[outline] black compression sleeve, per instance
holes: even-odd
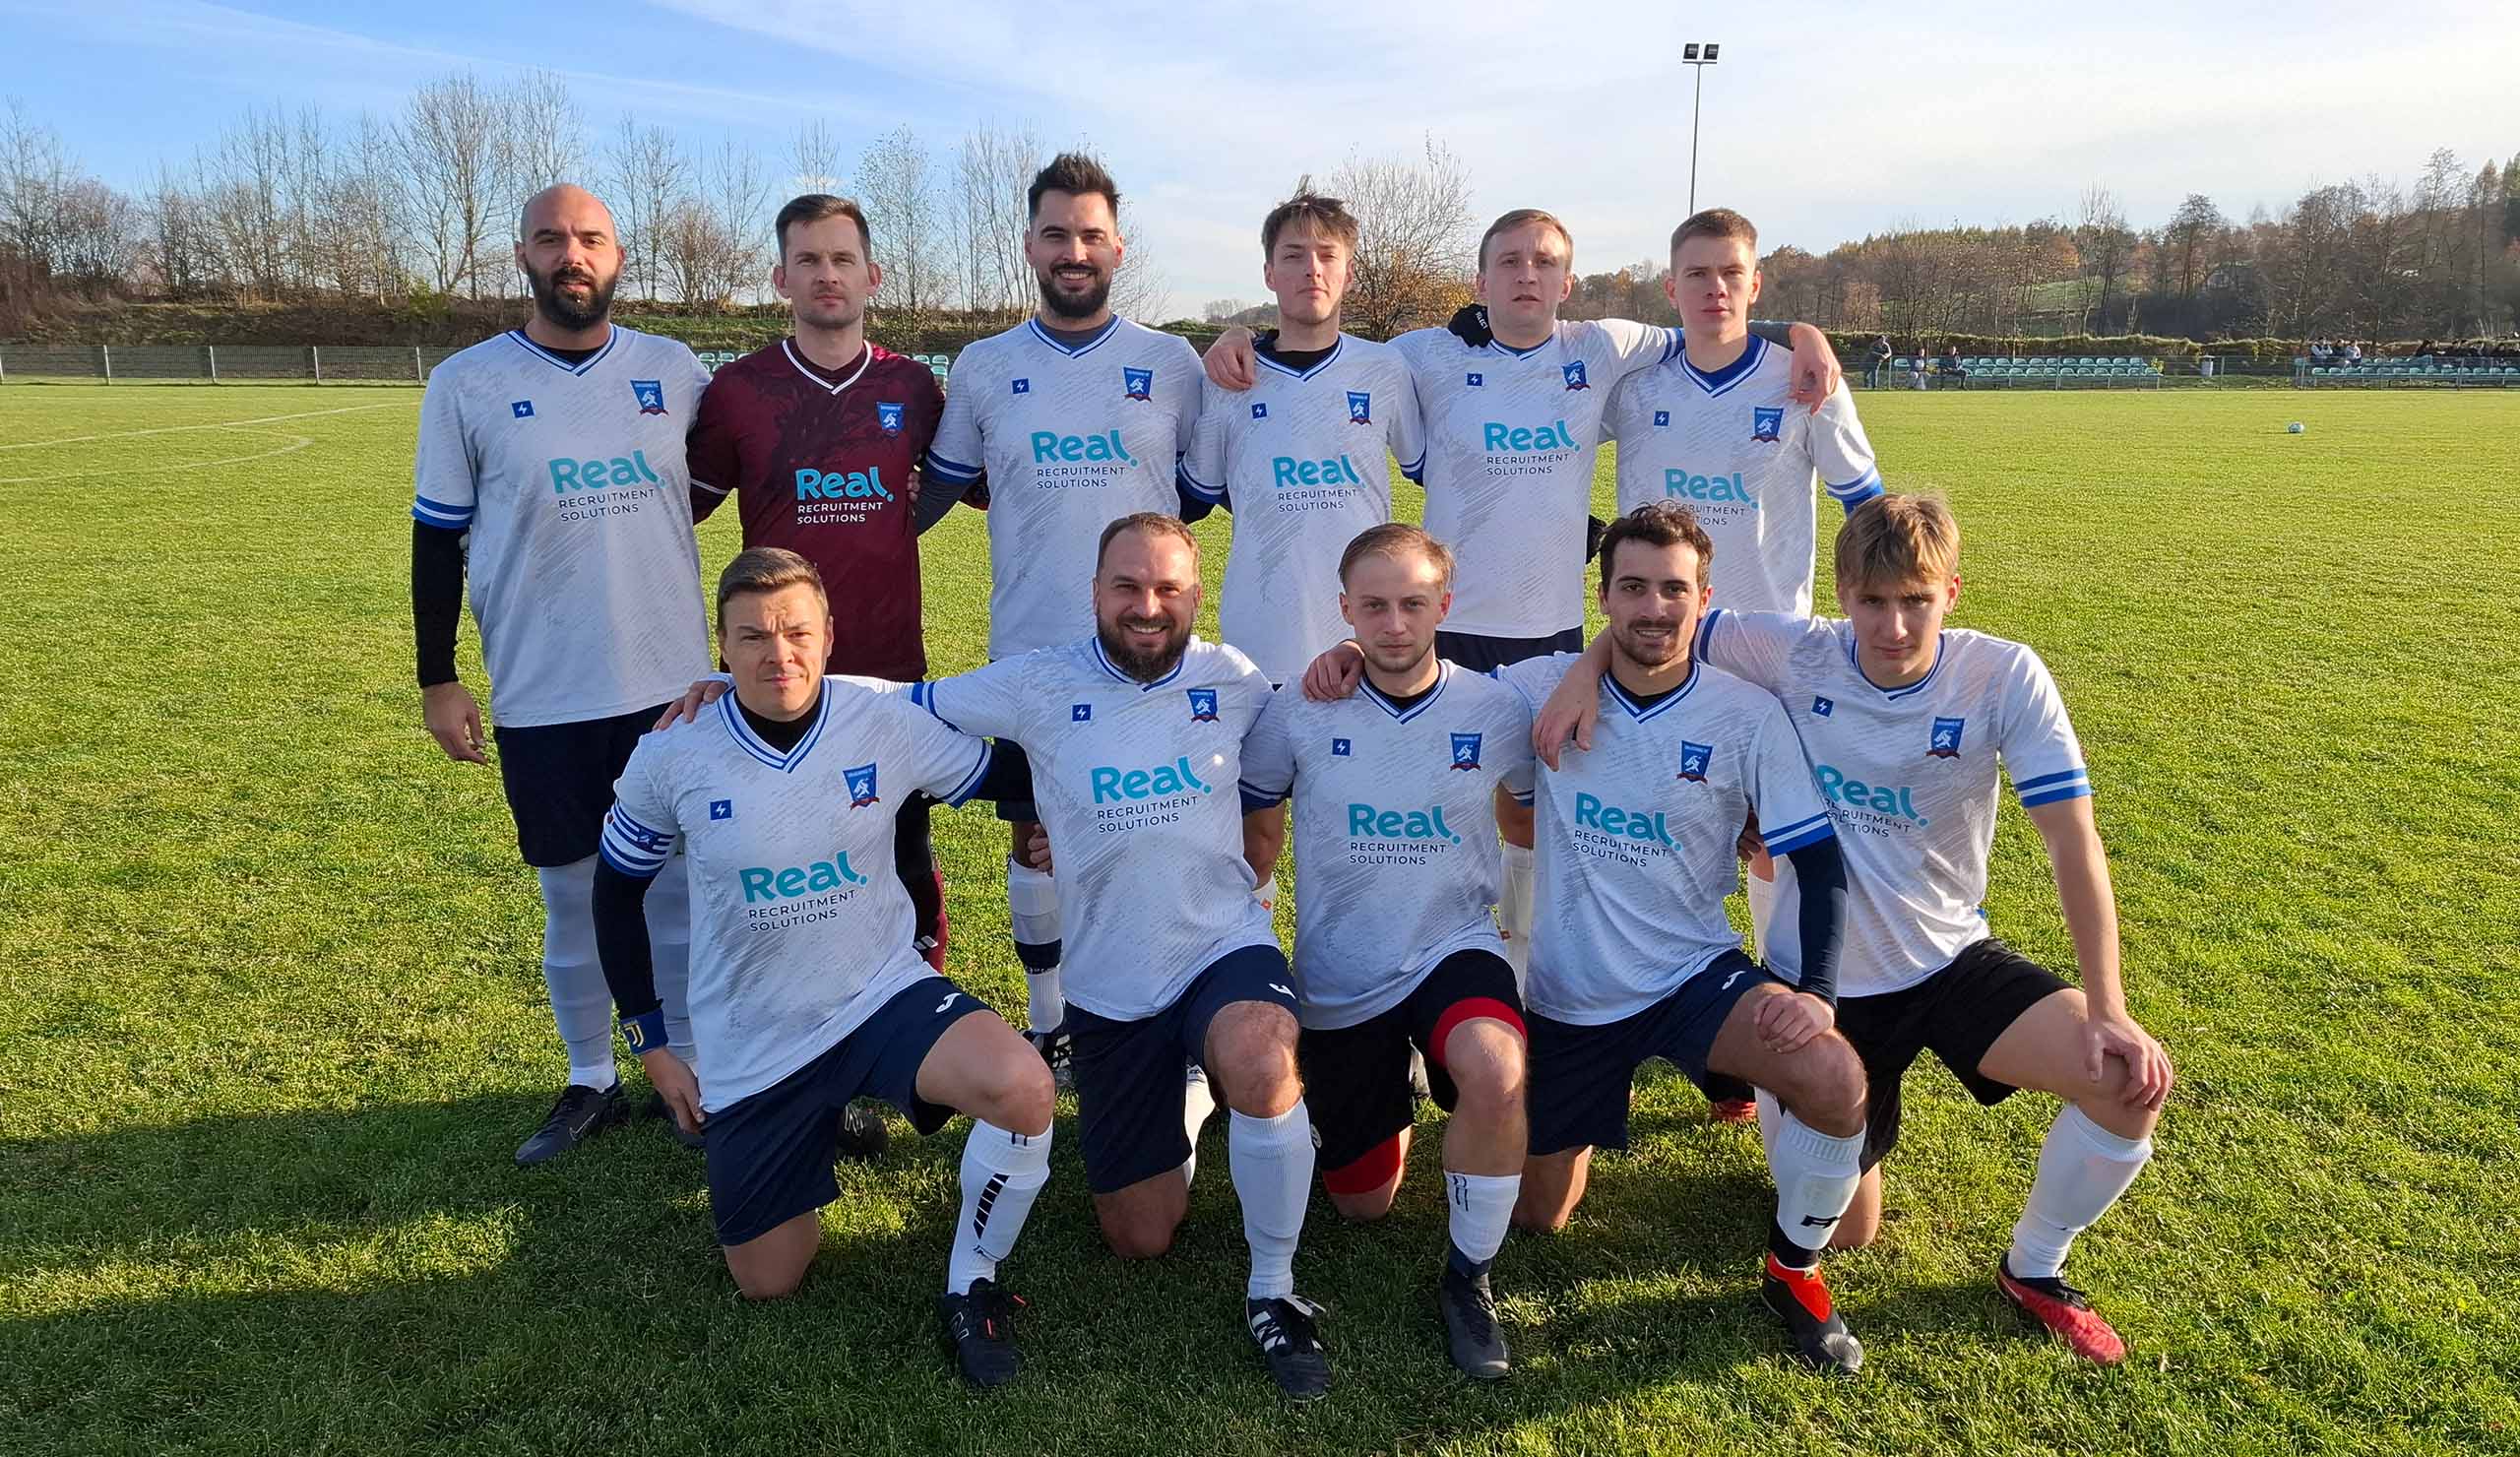
[[[464,589],[463,534],[414,521],[412,543],[412,593],[418,682],[422,688],[457,680],[456,648]]]
[[[661,999],[655,987],[652,950],[643,905],[653,881],[625,874],[598,858],[593,887],[593,912],[598,956],[607,987],[622,1018],[632,1018],[661,1007]]]
[[[1846,906],[1846,884],[1843,855],[1835,836],[1788,853],[1797,882],[1801,962],[1798,989],[1835,1004],[1837,996],[1838,963]]]
[[[969,799],[1029,801],[1035,797],[1029,764],[1021,754],[1007,752],[1012,744],[998,743],[993,748],[990,762]]]
[[[914,533],[922,536],[941,521],[963,497],[963,490],[921,475],[914,512]]]
[[[1791,335],[1792,322],[1754,321],[1749,324],[1750,333],[1772,344],[1791,350],[1793,346]]]
[[[1192,524],[1204,519],[1214,511],[1216,503],[1192,491],[1187,484],[1176,477],[1177,517],[1186,524]]]

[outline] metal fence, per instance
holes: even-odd
[[[447,347],[187,346],[71,346],[0,345],[0,384],[65,381],[107,383],[193,382],[422,385],[431,368],[460,349]],[[713,371],[741,356],[738,350],[709,349],[697,351],[702,364]],[[930,368],[942,383],[950,366],[950,355],[938,353],[909,356]]]

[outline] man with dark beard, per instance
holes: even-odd
[[[1178,518],[1138,512],[1103,527],[1093,549],[1094,634],[916,687],[913,695],[953,728],[1024,747],[1070,916],[1065,992],[1085,1168],[1106,1242],[1122,1257],[1149,1258],[1167,1249],[1187,1207],[1183,1063],[1202,1062],[1230,1110],[1229,1167],[1252,1255],[1243,1317],[1282,1390],[1299,1401],[1325,1394],[1330,1376],[1314,1325],[1317,1308],[1294,1293],[1292,1261],[1314,1167],[1312,1132],[1295,1068],[1296,995],[1268,912],[1251,895],[1256,879],[1243,857],[1239,792],[1242,741],[1271,694],[1268,680],[1240,651],[1192,636],[1201,598],[1197,543]]]
[[[994,661],[1072,641],[1083,628],[1074,588],[1093,575],[1098,533],[1129,514],[1179,511],[1193,521],[1209,508],[1180,487],[1177,471],[1202,408],[1203,380],[1198,356],[1185,340],[1115,317],[1107,304],[1112,278],[1125,259],[1115,182],[1095,158],[1063,153],[1038,173],[1028,191],[1027,258],[1039,281],[1040,306],[1023,325],[967,347],[957,357],[923,477],[943,489],[959,490],[986,476],[991,561],[989,656]],[[1025,857],[1039,818],[1031,803],[1004,801],[998,811],[1012,826],[1007,889],[1014,939],[1028,973],[1030,1035],[1055,1069],[1063,1059],[1060,897],[1048,872]]]
[[[566,1084],[542,1125],[516,1153],[520,1165],[563,1155],[618,1119],[622,1111],[607,991],[595,945],[592,886],[611,787],[644,729],[711,661],[683,441],[709,375],[685,345],[613,326],[608,311],[623,258],[609,210],[586,190],[561,184],[535,195],[524,207],[514,261],[530,282],[536,308],[525,326],[459,352],[433,370],[424,393],[414,472],[412,602],[424,725],[451,760],[486,764],[482,713],[456,673],[456,642],[467,581],[489,676],[499,766],[524,860],[536,871],[544,909],[543,971],[569,1066]],[[684,875],[678,861],[663,870],[645,906],[671,1045],[687,1057],[691,1043],[684,993],[689,935]]]

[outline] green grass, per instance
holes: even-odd
[[[984,1401],[954,1384],[930,1326],[961,1139],[949,1132],[844,1174],[824,1252],[799,1298],[757,1309],[736,1299],[711,1243],[698,1162],[643,1123],[537,1172],[509,1164],[562,1072],[537,975],[538,913],[491,772],[445,763],[420,731],[410,672],[406,526],[416,392],[0,390],[0,641],[9,645],[0,758],[0,1452],[1549,1451],[2456,1452],[2520,1449],[2515,1320],[2499,1279],[2520,1241],[2520,1018],[2514,1018],[2520,743],[2512,715],[2520,521],[2505,481],[2520,397],[1897,394],[1862,398],[1891,482],[1947,492],[1970,532],[1959,620],[2038,644],[2075,708],[2118,879],[2133,1003],[2182,1070],[2152,1170],[2075,1257],[2136,1355],[2103,1372],[2029,1335],[1988,1287],[2051,1106],[2032,1096],[1981,1112],[1937,1067],[1918,1069],[1881,1244],[1832,1264],[1840,1300],[1872,1353],[1862,1380],[1823,1385],[1791,1368],[1755,1297],[1755,1255],[1771,1207],[1753,1132],[1708,1127],[1684,1083],[1649,1072],[1638,1094],[1636,1152],[1598,1164],[1591,1199],[1562,1237],[1510,1241],[1499,1272],[1518,1373],[1501,1388],[1470,1388],[1444,1365],[1429,1286],[1443,1214],[1425,1152],[1387,1224],[1347,1229],[1317,1200],[1297,1271],[1326,1299],[1341,1389],[1313,1411],[1279,1409],[1236,1323],[1242,1253],[1221,1136],[1211,1133],[1190,1220],[1170,1258],[1126,1265],[1099,1245],[1065,1111],[1055,1172],[1008,1273],[1031,1299],[1025,1383]],[[993,821],[981,807],[941,814],[958,979],[1020,1017]],[[939,672],[983,655],[983,525],[965,512],[929,539],[929,637]],[[2070,959],[2035,837],[2007,811],[1988,913],[2015,942],[2059,965]],[[733,545],[728,512],[704,533],[712,571]]]

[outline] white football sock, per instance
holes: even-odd
[[[995,1278],[999,1262],[1011,1251],[1039,1192],[1048,1180],[1051,1129],[1028,1137],[975,1118],[967,1141],[960,1172],[962,1205],[949,1260],[946,1294],[966,1295],[976,1280]]]
[[[1521,1182],[1521,1174],[1483,1175],[1446,1171],[1451,1244],[1459,1254],[1481,1266],[1493,1260],[1505,1237]]]
[[[1506,843],[1501,846],[1503,860],[1502,886],[1498,906],[1498,921],[1505,938],[1505,956],[1513,970],[1519,991],[1527,978],[1530,956],[1534,885],[1534,849]]]
[[[1292,1264],[1314,1172],[1315,1155],[1307,1109],[1300,1098],[1289,1110],[1273,1118],[1254,1117],[1235,1111],[1230,1114],[1229,1159],[1232,1182],[1242,1209],[1245,1234],[1253,1257],[1246,1295],[1253,1299],[1281,1299],[1293,1294]]]
[[[2151,1139],[2130,1140],[2099,1126],[2074,1104],[2066,1104],[2045,1139],[2025,1210],[2015,1227],[2007,1266],[2017,1278],[2051,1278],[2059,1275],[2074,1239],[2119,1198],[2152,1158]]]
[[[1769,933],[1782,894],[1779,883],[1773,879],[1763,879],[1745,867],[1743,874],[1746,902],[1753,927],[1753,947],[1763,965],[1768,959]]]
[[[604,1090],[619,1082],[612,1042],[612,1000],[597,954],[592,900],[596,855],[566,865],[536,868],[545,912],[543,970],[554,1020],[569,1058],[569,1083]]]
[[[1193,1183],[1198,1160],[1198,1143],[1204,1124],[1212,1115],[1217,1106],[1215,1095],[1203,1068],[1194,1063],[1187,1067],[1184,1086],[1184,1128],[1190,1147],[1189,1156],[1180,1167],[1185,1188]]]
[[[1826,1245],[1860,1184],[1863,1133],[1838,1138],[1811,1128],[1764,1096],[1759,1107],[1763,1136],[1771,1122],[1778,1126],[1767,1140],[1768,1158],[1778,1196],[1776,1223],[1788,1239],[1815,1256]]]
[[[1063,928],[1055,877],[1009,858],[1007,884],[1012,938],[1027,972],[1028,1025],[1036,1032],[1053,1031],[1063,1023],[1065,1007],[1057,956]]]

